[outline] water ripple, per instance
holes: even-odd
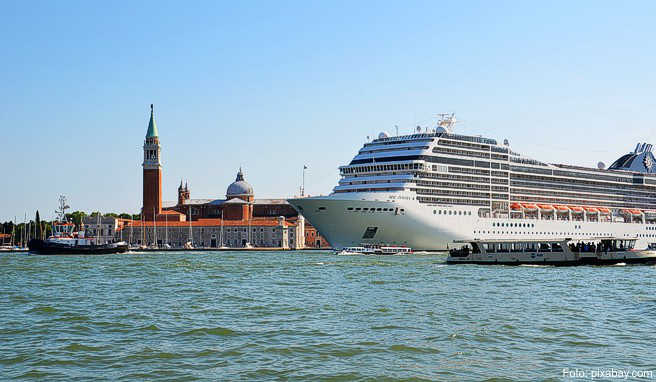
[[[84,257],[72,256],[46,257],[5,254],[0,256],[3,278],[0,303],[0,364],[2,379],[63,381],[112,380],[187,381],[191,380],[388,381],[480,380],[491,381],[562,380],[562,369],[615,367],[654,370],[652,339],[656,328],[656,299],[653,293],[655,267],[519,267],[445,266],[443,254],[400,257],[344,256],[312,252],[258,252],[158,253]]]

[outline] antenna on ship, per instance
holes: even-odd
[[[65,218],[65,213],[66,209],[70,209],[70,205],[67,205],[67,200],[66,196],[62,195],[60,195],[59,200],[59,206],[57,210],[55,212],[59,221],[64,222],[65,222],[66,216]]]
[[[455,113],[442,113],[436,114],[439,118],[437,125],[436,132],[441,133],[445,133],[450,134],[455,124],[459,122],[456,118]]]

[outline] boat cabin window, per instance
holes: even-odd
[[[542,252],[550,252],[551,250],[551,249],[548,243],[540,243],[539,246],[539,251]]]
[[[530,243],[526,243],[526,245],[524,251],[527,252],[536,252],[537,250],[537,243],[532,242]]]
[[[560,243],[556,242],[555,243],[551,243],[551,248],[553,252],[563,252],[563,249]]]
[[[522,252],[526,243],[513,243],[512,246],[512,252]]]

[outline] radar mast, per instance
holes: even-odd
[[[59,206],[57,210],[55,212],[57,216],[57,220],[61,222],[66,222],[66,215],[65,211],[71,207],[67,204],[67,199],[65,195],[60,195],[59,200]]]
[[[437,125],[437,132],[444,132],[450,134],[455,124],[458,122],[455,116],[455,113],[440,113],[436,115],[440,118],[439,119]]]

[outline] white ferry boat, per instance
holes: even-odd
[[[416,134],[395,136],[382,132],[378,138],[364,144],[350,163],[339,168],[341,179],[329,196],[289,199],[290,203],[337,249],[366,243],[409,246],[416,250],[446,250],[453,247],[453,240],[474,239],[517,239],[528,238],[551,239],[566,237],[581,239],[596,237],[636,238],[636,248],[645,248],[656,241],[656,163],[650,144],[639,143],[634,150],[621,157],[607,168],[600,162],[597,168],[544,163],[514,152],[506,141],[500,143],[493,139],[453,133],[456,116],[443,114],[435,128],[417,129]]]
[[[450,264],[510,265],[554,265],[559,266],[592,265],[641,264],[656,264],[656,251],[650,250],[634,250],[636,239],[595,238],[577,241],[570,238],[552,240],[534,239],[504,240],[483,240],[461,241],[464,245],[460,248],[451,249],[446,262]]]

